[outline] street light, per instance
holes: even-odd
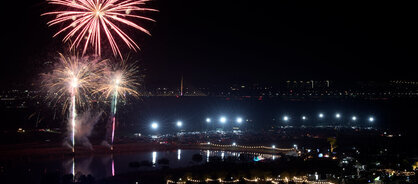
[[[369,117],[369,122],[374,122],[374,117]]]
[[[176,125],[178,126],[176,127],[182,127],[183,124],[182,121],[177,121]]]
[[[352,116],[351,120],[352,118],[352,121],[356,121],[357,119],[357,117],[356,116]]]
[[[241,117],[238,117],[236,120],[237,123],[241,124],[243,120]]]
[[[306,116],[302,116],[302,120],[306,120],[307,119]]]
[[[211,119],[210,118],[206,118],[206,122],[209,123],[211,122]]]
[[[338,112],[335,116],[338,120],[341,116]]]
[[[224,122],[225,124],[227,120],[226,117],[221,117],[220,120],[220,122],[224,124]]]
[[[158,128],[158,123],[157,122],[153,122],[151,125],[151,128],[155,130]]]
[[[323,112],[322,114],[321,112],[319,115],[319,118],[323,118],[324,116]]]
[[[286,115],[284,116],[283,117],[283,121],[285,121],[285,122],[289,121],[289,117]]]

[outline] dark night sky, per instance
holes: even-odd
[[[139,60],[146,70],[146,82],[148,86],[176,86],[182,73],[187,83],[197,86],[235,82],[259,81],[270,82],[293,79],[370,80],[403,79],[418,79],[414,65],[417,61],[417,44],[416,9],[412,2],[354,1],[308,1],[303,3],[299,1],[267,1],[233,0],[214,1],[194,0],[157,0],[149,4],[149,7],[156,8],[161,12],[146,14],[157,20],[157,24],[144,24],[153,34],[152,38],[136,31],[129,31],[142,46],[142,52],[130,53],[132,57]],[[12,1],[10,6],[11,12],[1,11],[3,34],[1,40],[2,52],[1,85],[7,87],[36,81],[38,73],[42,72],[43,61],[49,60],[57,53],[65,50],[64,44],[60,41],[62,37],[51,38],[57,27],[48,28],[45,23],[50,17],[39,17],[48,7],[45,1],[18,1]]]

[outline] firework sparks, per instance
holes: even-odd
[[[139,69],[135,62],[129,63],[124,60],[112,65],[111,63],[107,64],[108,68],[104,73],[101,79],[101,84],[95,91],[95,93],[101,93],[102,97],[107,98],[111,96],[121,97],[121,98],[125,99],[128,94],[135,97],[139,96],[137,89],[140,84],[137,80],[140,78],[139,73]]]
[[[65,8],[66,10],[55,11],[42,14],[43,15],[56,15],[55,19],[51,20],[47,24],[51,26],[62,23],[66,25],[54,35],[54,37],[64,32],[68,32],[63,39],[64,42],[69,41],[70,38],[74,38],[70,48],[79,47],[82,41],[84,40],[83,56],[85,54],[89,45],[94,46],[95,55],[101,55],[101,45],[102,41],[101,37],[101,33],[105,34],[112,50],[113,54],[122,57],[119,47],[115,39],[116,35],[131,49],[135,51],[139,48],[138,44],[133,41],[119,25],[127,25],[150,35],[149,31],[133,22],[132,19],[139,19],[156,22],[153,19],[143,16],[131,14],[134,12],[157,11],[157,10],[143,7],[148,0],[128,0],[124,1],[116,0],[48,0],[50,4],[61,6]]]
[[[86,57],[80,58],[74,56],[70,57],[66,57],[60,53],[60,60],[52,71],[51,73],[44,74],[42,83],[47,92],[47,98],[55,101],[54,106],[55,106],[59,103],[63,103],[63,114],[68,108],[69,110],[70,122],[72,131],[71,133],[72,151],[74,152],[75,141],[76,119],[77,113],[76,106],[86,106],[90,98],[90,94],[95,87],[101,75],[104,71],[104,61],[94,60],[90,60]]]
[[[135,97],[139,97],[139,93],[137,91],[137,87],[140,85],[138,81],[139,76],[138,75],[138,66],[134,63],[129,64],[125,61],[120,62],[115,65],[110,66],[106,73],[102,79],[102,84],[97,89],[95,93],[99,93],[102,94],[102,97],[107,99],[107,98],[111,97],[111,115],[112,125],[111,144],[111,148],[113,151],[113,146],[115,130],[116,116],[118,97],[125,99],[128,94]]]

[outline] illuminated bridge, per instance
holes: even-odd
[[[277,148],[274,146],[270,147],[264,146],[252,146],[236,145],[235,143],[226,145],[218,144],[214,144],[209,142],[207,143],[200,143],[199,145],[200,149],[217,150],[233,151],[242,152],[251,152],[260,153],[277,154],[281,153],[285,154],[293,152],[293,153],[297,154],[298,150],[295,148]]]

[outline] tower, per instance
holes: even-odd
[[[180,96],[183,96],[183,74],[181,77],[181,81],[180,92]]]

